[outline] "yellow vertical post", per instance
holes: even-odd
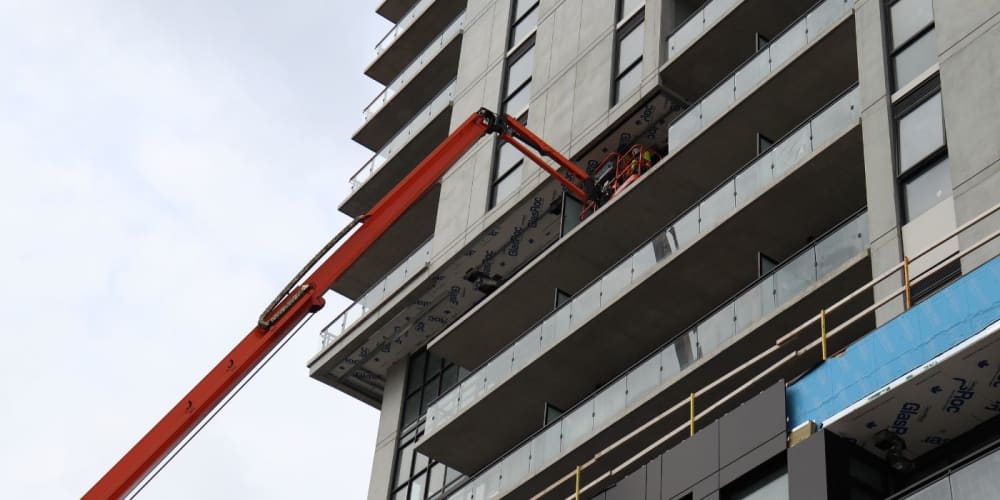
[[[827,341],[826,314],[825,309],[821,309],[820,318],[821,334],[821,338],[822,360],[826,361],[828,356],[827,345]]]
[[[904,284],[904,293],[905,295],[904,310],[910,309],[912,304],[911,299],[910,271],[909,266],[910,262],[908,257],[904,256],[903,264]]]
[[[576,468],[575,479],[575,500],[580,500],[581,480],[581,466],[578,465]]]
[[[689,428],[690,436],[694,436],[695,432],[695,393],[692,392],[690,395],[690,417]]]

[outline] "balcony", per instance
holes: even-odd
[[[363,113],[365,122],[352,138],[357,142],[374,151],[378,150],[414,116],[443,88],[456,78],[464,21],[464,14],[456,18],[403,72],[366,106]]]
[[[856,81],[857,69],[853,22],[842,16],[833,26],[801,47],[773,69],[752,88],[712,120],[698,120],[699,128],[677,143],[670,138],[670,153],[636,183],[584,222],[469,312],[430,344],[429,349],[465,367],[479,366],[551,309],[553,288],[569,291],[579,290],[668,221],[689,207],[757,155],[754,137],[758,133],[774,139],[782,137]],[[679,132],[674,121],[674,136]],[[507,314],[518,309],[519,315]],[[700,110],[700,103],[690,109]],[[641,218],[632,214],[649,214]]]
[[[383,313],[382,304],[396,294],[403,287],[425,271],[430,261],[432,246],[432,240],[428,240],[364,294],[320,331],[321,351],[330,345],[344,333],[360,321],[369,317],[374,312]]]
[[[465,8],[465,2],[449,0],[420,0],[389,30],[375,47],[376,58],[366,70],[364,74],[387,86],[417,57],[419,53],[433,41]]]
[[[562,498],[572,494],[574,475],[565,472],[577,468],[577,490],[589,498],[617,483],[632,497],[641,497],[643,481],[632,476],[637,464],[650,459],[651,466],[687,470],[685,448],[711,434],[718,444],[726,434],[725,425],[704,424],[710,420],[744,414],[747,407],[774,408],[774,383],[795,380],[787,386],[787,421],[782,410],[779,422],[791,430],[810,420],[837,433],[853,427],[854,432],[841,435],[878,457],[890,457],[875,446],[871,436],[881,431],[904,437],[903,458],[911,460],[959,435],[969,444],[967,429],[995,418],[994,400],[1000,399],[994,360],[1000,355],[997,333],[1000,325],[1000,259],[995,258],[976,268],[966,269],[967,275],[873,332],[872,313],[891,301],[910,298],[910,290],[927,287],[922,281],[936,281],[939,271],[931,270],[901,282],[905,284],[872,304],[870,292],[884,282],[897,283],[911,262],[946,270],[972,253],[990,252],[990,244],[1000,235],[995,218],[990,219],[1000,208],[998,203],[927,248],[857,288],[836,292],[831,300],[812,305],[822,311],[797,324],[762,353],[735,359],[738,366],[711,370],[706,378],[685,383],[686,392],[642,415],[644,403],[615,422],[619,432],[602,431],[593,442],[578,447],[555,467],[529,472],[534,475],[520,488],[515,484],[523,475],[523,462],[504,457],[497,482],[477,474],[471,483],[457,485],[450,498],[492,498],[501,487],[515,497]],[[937,251],[941,245],[966,232],[986,235],[942,261]],[[763,438],[774,435],[756,420],[731,426],[730,438],[745,431]],[[662,490],[665,499],[682,492],[699,479],[665,481]],[[785,450],[784,428],[778,438],[757,449],[769,456]],[[720,446],[716,463],[700,461],[700,472],[717,470],[723,455],[734,457],[731,447]],[[529,466],[537,455],[553,448],[551,439],[546,446],[536,445],[527,457]],[[744,437],[733,444],[743,448],[754,444]],[[760,404],[757,391],[765,391],[770,402]],[[688,439],[688,431],[697,425],[698,433]],[[941,463],[932,458],[929,464],[935,470]],[[858,300],[864,300],[866,307],[858,311]],[[650,474],[654,487],[659,474]],[[736,349],[728,347],[722,353],[733,353]],[[639,378],[635,387],[645,387]],[[561,418],[564,429],[568,415]]]
[[[704,93],[737,65],[755,54],[757,47],[754,41],[759,34],[767,40],[776,40],[780,32],[809,10],[812,17],[818,18],[850,10],[852,2],[842,0],[821,2],[810,9],[810,3],[791,0],[711,0],[679,26],[667,39],[667,61],[661,68],[661,80],[666,87],[679,96],[689,99]],[[819,19],[805,22],[815,25],[827,21]]]
[[[864,213],[853,217],[764,277],[676,338],[656,350],[576,405],[555,421],[477,474],[451,498],[465,498],[465,492],[486,492],[486,498],[495,493],[522,496],[551,481],[553,466],[572,454],[578,459],[587,453],[577,448],[584,444],[593,455],[595,435],[602,434],[604,443],[609,441],[609,429],[617,427],[617,435],[625,434],[622,430],[662,411],[663,402],[672,404],[683,392],[713,379],[726,365],[733,366],[772,345],[776,337],[815,312],[814,306],[849,290],[871,277],[867,257],[867,218]],[[557,478],[572,468],[568,464],[553,471]],[[471,378],[462,387],[472,387]],[[459,398],[451,406],[461,406]]]
[[[821,110],[767,152],[750,162],[623,260],[575,295],[571,301],[549,314],[477,370],[460,386],[429,407],[424,441],[417,449],[467,473],[478,470],[483,456],[496,456],[534,429],[534,418],[546,402],[565,409],[661,343],[664,335],[677,333],[757,277],[753,265],[759,251],[772,256],[789,256],[810,235],[819,234],[865,204],[864,180],[859,121],[858,92],[855,87]],[[511,417],[495,423],[490,417],[501,410]],[[571,380],[560,377],[559,373],[580,373]],[[489,434],[480,432],[484,425],[490,426]]]
[[[798,54],[817,40],[825,37],[832,28],[843,25],[842,21],[852,13],[851,7],[842,0],[825,0],[783,32],[768,46],[747,60],[692,106],[671,125],[668,137],[672,148],[677,148],[690,141],[693,136],[731,109],[740,105],[759,86],[761,82],[778,72]],[[823,60],[812,60],[817,64],[824,64]],[[853,37],[853,32],[845,34]],[[799,85],[807,85],[805,81]]]
[[[340,206],[341,211],[354,217],[364,214],[399,182],[424,158],[448,136],[455,85],[453,80],[444,89],[410,120],[383,148],[349,178],[350,193]]]
[[[383,0],[379,5],[376,10],[377,13],[386,19],[394,23],[398,23],[415,4],[417,0]]]
[[[372,158],[351,178],[352,192],[342,205],[341,210],[349,215],[356,217],[364,214],[442,141],[447,137],[454,86],[453,82],[430,103],[395,137],[391,140],[384,150]],[[406,257],[415,248],[430,237],[433,232],[440,187],[436,185],[412,207],[333,285],[332,290],[356,300],[391,268]]]
[[[487,215],[493,222],[485,227],[483,220],[473,221],[471,225],[481,227],[468,235],[468,241],[458,248],[434,249],[443,262],[405,282],[392,296],[387,296],[374,312],[366,314],[348,324],[348,315],[359,315],[357,311],[345,315],[341,333],[309,361],[310,376],[378,407],[389,368],[437,335],[486,295],[464,277],[470,268],[486,269],[493,268],[493,272],[514,273],[534,259],[560,237],[564,215],[544,207],[560,206],[564,195],[562,187],[555,183],[545,183],[537,187],[501,215],[493,213]],[[412,225],[411,210],[391,230]],[[416,216],[434,220],[435,212]],[[405,254],[390,262],[405,261]],[[430,205],[435,211],[436,202]],[[415,242],[410,248],[420,246]],[[339,328],[334,324],[332,332]]]

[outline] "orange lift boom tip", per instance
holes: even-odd
[[[366,214],[350,224],[294,279],[266,310],[254,328],[92,487],[82,498],[88,500],[124,497],[133,489],[219,405],[249,373],[253,371],[276,346],[310,314],[319,310],[326,304],[322,296],[392,224],[426,193],[469,148],[484,136],[493,133],[512,145],[558,181],[574,196],[586,203],[593,188],[588,174],[563,156],[520,123],[509,116],[498,116],[487,109],[480,109],[469,117]],[[338,241],[360,222],[360,227],[307,277],[300,282],[300,278]],[[570,176],[565,175],[545,161],[544,157],[550,158]]]

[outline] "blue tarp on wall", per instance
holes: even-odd
[[[990,261],[850,346],[841,356],[830,359],[787,388],[788,426],[792,429],[808,420],[820,423],[981,331],[988,326],[1000,319],[1000,256]]]

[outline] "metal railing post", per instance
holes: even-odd
[[[690,436],[694,436],[695,432],[695,394],[693,391],[690,395],[690,415],[689,428]]]
[[[904,287],[905,292],[904,306],[904,310],[908,310],[912,307],[911,296],[910,269],[909,270],[910,261],[908,256],[904,256],[903,263]]]
[[[821,336],[821,340],[822,360],[826,361],[828,357],[827,344],[826,312],[826,309],[821,309],[820,316]]]
[[[581,466],[578,465],[576,468],[575,479],[575,500],[580,500],[581,486]]]

